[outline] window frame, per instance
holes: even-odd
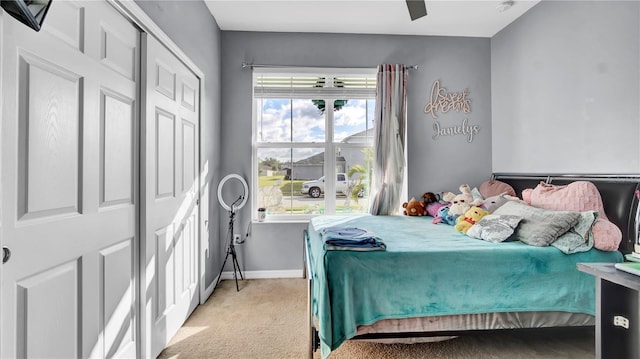
[[[257,78],[261,75],[274,75],[281,74],[287,77],[318,77],[331,78],[343,76],[365,76],[376,79],[377,75],[377,68],[323,68],[279,67],[254,67],[252,74],[252,175],[250,187],[252,193],[259,193],[258,182],[259,178],[258,167],[258,150],[262,148],[284,148],[288,149],[303,148],[316,148],[323,149],[325,154],[323,169],[323,176],[334,179],[325,183],[325,193],[335,193],[336,177],[336,164],[335,157],[327,154],[336,152],[338,147],[347,148],[370,148],[374,147],[374,142],[368,143],[349,144],[340,142],[334,142],[334,112],[332,106],[328,106],[325,115],[325,137],[324,142],[258,142],[258,99],[278,98],[285,99],[307,99],[315,98],[324,100],[326,104],[332,103],[336,100],[346,99],[363,100],[376,100],[376,88],[339,88],[330,86],[317,89],[308,88],[289,90],[288,95],[285,89],[280,93],[268,94],[262,93],[256,96]],[[267,218],[267,222],[305,222],[319,214],[270,214]],[[324,195],[325,214],[336,214],[336,197]],[[254,194],[251,198],[252,221],[257,221],[258,196]]]

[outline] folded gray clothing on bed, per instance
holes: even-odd
[[[363,228],[340,226],[334,226],[322,229],[321,232],[325,250],[343,250],[366,251],[386,250],[386,246],[385,243],[369,230]]]

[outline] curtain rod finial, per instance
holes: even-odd
[[[252,67],[252,64],[250,64],[246,62],[242,62],[241,65],[243,69],[248,67]]]

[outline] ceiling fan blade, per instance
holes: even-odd
[[[407,5],[408,10],[412,21],[413,21],[427,15],[426,5],[424,0],[405,0]]]

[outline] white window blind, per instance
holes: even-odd
[[[336,98],[375,98],[376,92],[376,79],[375,74],[370,74],[359,76],[353,76],[343,77],[337,76],[328,78],[323,75],[314,76],[312,75],[288,76],[283,76],[283,74],[270,74],[266,73],[255,76],[254,93],[254,98],[308,98],[313,97]]]

